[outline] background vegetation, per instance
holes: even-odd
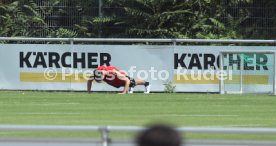
[[[276,39],[276,0],[179,0],[102,0],[102,5],[100,5],[99,0],[88,0],[84,1],[74,0],[0,0],[0,36],[15,37],[13,36],[36,37],[115,37],[138,38],[197,38],[220,39],[227,38],[266,39]]]

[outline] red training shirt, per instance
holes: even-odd
[[[114,70],[119,71],[121,74],[126,75],[124,72],[120,72],[117,68],[113,66],[108,66],[102,65],[104,66],[100,66],[95,70],[102,70],[107,71],[107,73],[104,78],[103,81],[104,81],[108,84],[114,87],[118,88],[124,86],[125,86],[125,81],[122,80],[118,78],[118,76],[114,73],[110,72]]]

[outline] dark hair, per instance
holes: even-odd
[[[138,146],[180,146],[182,142],[180,133],[171,127],[166,125],[161,125],[155,125],[150,127],[144,131],[139,134],[136,140],[136,142]]]

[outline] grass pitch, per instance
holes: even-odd
[[[169,123],[178,126],[196,126],[219,127],[276,127],[276,97],[267,95],[229,95],[207,94],[147,94],[149,95],[139,93],[135,94],[122,95],[106,93],[92,93],[92,94],[73,92],[36,92],[14,91],[0,91],[0,124],[55,125],[100,125],[143,126],[152,123]],[[0,136],[19,135],[25,135],[26,132],[0,132]],[[86,134],[76,134],[81,137]],[[39,135],[37,132],[35,135]]]

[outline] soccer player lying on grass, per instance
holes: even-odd
[[[96,70],[95,68],[94,73],[90,78],[87,83],[87,90],[90,94],[92,85],[93,80],[94,80],[99,83],[104,82],[116,88],[124,87],[122,92],[119,94],[133,93],[133,88],[137,85],[144,85],[145,87],[145,92],[143,93],[150,93],[150,86],[149,82],[139,79],[134,80],[128,76],[123,72],[119,71],[116,67],[112,66],[107,66],[103,65],[105,66],[99,66]]]

